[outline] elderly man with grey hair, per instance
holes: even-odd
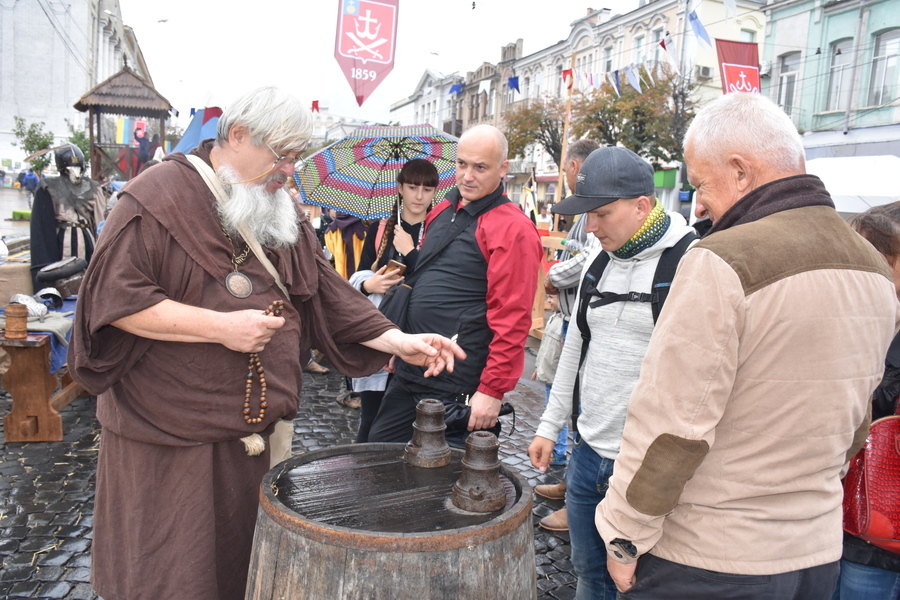
[[[313,345],[350,376],[367,376],[386,365],[392,353],[434,375],[464,355],[452,341],[430,333],[414,336],[401,333],[339,275],[324,258],[313,228],[283,187],[311,135],[311,116],[299,100],[275,88],[260,88],[239,99],[220,117],[217,140],[207,140],[188,155],[174,154],[127,185],[110,215],[81,289],[69,358],[74,378],[99,399],[97,413],[102,429],[96,488],[91,583],[106,600],[178,598],[197,600],[237,600],[244,596],[261,480],[270,465],[270,439],[277,423],[296,415],[301,384],[301,358]]]
[[[804,150],[795,127],[781,109],[760,94],[729,94],[707,105],[693,121],[684,141],[690,182],[715,223],[707,235],[684,255],[649,346],[629,405],[622,442],[606,496],[596,510],[596,525],[606,545],[608,569],[624,599],[737,598],[830,599],[838,576],[842,545],[841,473],[868,433],[870,396],[882,376],[883,358],[900,321],[900,311],[889,268],[883,258],[841,219],[820,179],[805,173]]]

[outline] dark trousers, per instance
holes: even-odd
[[[406,382],[396,376],[390,379],[379,409],[368,435],[368,442],[393,443],[408,443],[412,438],[413,430],[412,426],[415,420],[417,403],[423,399],[440,399],[445,405],[456,404],[457,395]],[[465,448],[465,440],[469,433],[466,429],[468,417],[449,422],[445,433],[446,441],[451,447]],[[500,428],[499,423],[495,428],[488,430],[499,436]]]
[[[360,411],[360,420],[356,443],[364,443],[369,441],[368,438],[372,424],[380,408],[385,391],[363,391],[358,393],[361,400]]]
[[[678,564],[646,553],[639,559],[636,575],[636,584],[626,593],[619,593],[618,600],[827,600],[831,598],[836,585],[840,568],[839,561],[805,569],[772,575],[741,575],[721,573]]]

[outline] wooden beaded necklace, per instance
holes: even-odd
[[[245,397],[242,413],[244,421],[249,424],[257,424],[263,421],[268,404],[266,400],[267,387],[264,369],[257,352],[249,353],[248,371],[246,380]],[[254,372],[258,375],[260,383],[260,395],[258,415],[255,417],[251,416],[252,411],[250,407],[253,383],[253,376]],[[284,304],[282,300],[277,300],[267,307],[265,315],[281,316]]]

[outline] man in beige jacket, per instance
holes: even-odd
[[[868,429],[869,396],[880,380],[885,352],[900,323],[900,307],[885,259],[842,221],[820,179],[805,174],[804,151],[797,131],[782,110],[760,94],[728,94],[708,105],[694,120],[684,140],[690,182],[715,223],[707,236],[685,254],[651,341],[629,405],[621,447],[607,493],[596,512],[596,525],[607,547],[609,571],[624,599],[741,598],[830,599],[838,574],[842,547],[840,478],[849,457],[859,449]]]

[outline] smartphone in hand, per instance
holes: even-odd
[[[406,265],[395,260],[390,260],[387,266],[388,268],[386,272],[390,272],[398,269],[400,275],[404,274],[407,267]]]

